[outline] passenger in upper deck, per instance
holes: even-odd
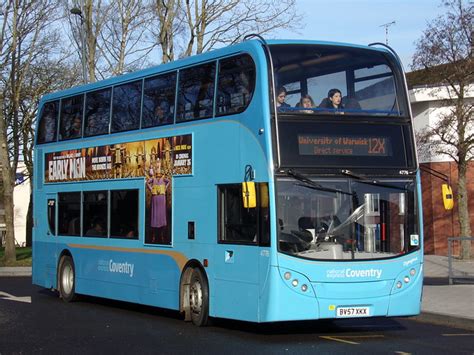
[[[319,106],[321,108],[326,108],[330,109],[335,110],[336,113],[343,114],[343,112],[338,111],[344,108],[344,107],[342,103],[342,94],[340,90],[336,88],[329,90],[327,97],[323,99]]]
[[[154,113],[154,125],[161,125],[167,123],[172,123],[172,117],[171,117],[169,105],[167,101],[162,101],[157,105],[156,105]]]
[[[307,95],[303,95],[300,100],[296,106],[297,107],[305,108],[307,110],[301,110],[298,112],[309,113],[313,113],[315,112],[311,109],[315,108],[316,105],[315,105],[314,101],[310,95],[306,94]]]
[[[287,95],[287,91],[285,87],[283,86],[277,89],[277,95],[276,102],[277,110],[283,112],[288,110],[289,107],[290,109],[290,105],[285,102],[286,97]]]
[[[80,116],[81,115],[76,115],[73,119],[73,121],[68,131],[68,137],[66,138],[74,138],[79,137],[81,136],[82,124],[82,120]]]

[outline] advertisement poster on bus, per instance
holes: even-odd
[[[45,156],[45,183],[62,182],[71,182],[116,179],[145,178],[146,223],[145,240],[148,243],[171,244],[172,182],[172,176],[187,175],[192,174],[192,134],[143,141],[131,142],[48,153]]]
[[[163,168],[169,176],[186,175],[192,174],[192,134],[179,136],[167,137],[159,139],[85,148],[48,153],[45,156],[45,183],[62,182],[72,182],[93,180],[127,178],[146,177],[149,168],[153,166],[158,158],[167,162]]]

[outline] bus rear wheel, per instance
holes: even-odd
[[[58,275],[59,291],[60,297],[66,302],[70,302],[74,300],[76,296],[75,291],[75,273],[74,262],[70,256],[63,256],[60,262]]]
[[[206,278],[203,272],[200,268],[195,268],[192,273],[190,282],[189,291],[189,303],[192,323],[197,326],[204,326],[208,324],[209,312],[209,289]]]

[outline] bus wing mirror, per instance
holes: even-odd
[[[242,186],[243,204],[244,208],[255,208],[256,206],[256,197],[255,182],[244,182],[243,181]]]
[[[453,209],[454,205],[454,202],[452,190],[451,186],[447,184],[442,184],[442,194],[444,207],[446,210],[450,210]]]

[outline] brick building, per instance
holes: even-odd
[[[418,150],[418,155],[421,169],[423,205],[425,254],[447,255],[447,238],[459,236],[459,228],[457,204],[456,198],[454,210],[446,211],[443,206],[441,186],[445,182],[438,176],[429,173],[422,168],[428,168],[440,173],[449,178],[455,197],[457,193],[457,164],[446,155],[438,155],[425,151]],[[435,84],[425,77],[419,75],[415,72],[407,74],[410,90],[410,99],[414,120],[415,132],[419,132],[437,122],[443,113],[446,113],[449,109],[445,100],[450,96],[445,86]],[[474,161],[469,168],[467,176],[467,188],[468,192],[471,226],[474,232]],[[471,85],[465,96],[468,104],[474,104],[474,85]]]

